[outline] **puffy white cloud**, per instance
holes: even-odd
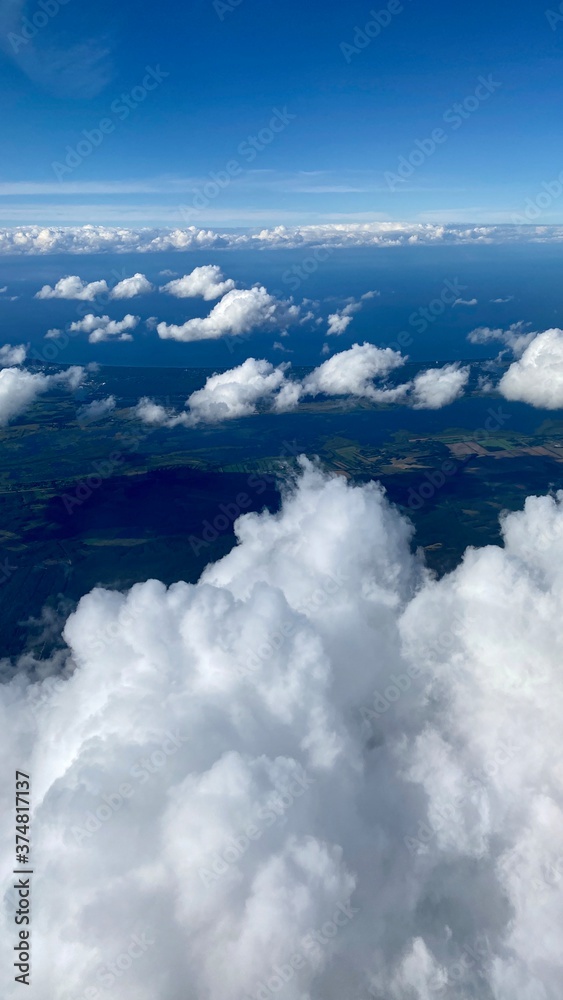
[[[144,274],[137,272],[136,274],[117,283],[112,289],[110,294],[110,298],[115,299],[129,299],[139,295],[149,293],[153,290],[153,286]]]
[[[114,394],[102,399],[95,400],[90,403],[83,406],[78,410],[77,419],[82,423],[90,423],[104,418],[112,413],[116,407],[116,399]]]
[[[203,265],[195,268],[192,272],[165,284],[160,290],[178,298],[201,297],[207,301],[219,298],[235,287],[235,282],[231,279],[225,279],[220,267],[216,265]]]
[[[4,426],[25,412],[39,396],[58,384],[66,384],[71,391],[77,390],[84,378],[84,369],[76,365],[54,375],[45,375],[41,373],[32,373],[22,368],[10,367],[0,369],[0,426]]]
[[[157,331],[160,338],[188,342],[232,336],[244,336],[257,329],[282,329],[297,321],[299,314],[299,308],[288,301],[277,299],[262,286],[255,286],[250,289],[232,289],[216,304],[207,317],[190,319],[181,325],[169,325],[163,322],[157,324]]]
[[[452,403],[462,395],[469,378],[470,371],[469,367],[462,367],[457,362],[440,368],[430,369],[417,375],[409,388],[409,402],[416,409],[439,409]]]
[[[92,301],[98,296],[108,292],[108,287],[105,280],[94,281],[89,283],[84,282],[79,276],[66,276],[58,281],[54,287],[45,284],[40,291],[36,293],[35,298],[40,299],[64,299],[73,300]]]
[[[327,335],[340,335],[345,332],[352,321],[354,314],[358,312],[362,307],[363,302],[370,300],[380,295],[378,291],[372,290],[363,294],[358,301],[351,299],[341,308],[328,316],[328,322]]]
[[[498,390],[508,400],[525,402],[539,408],[550,409],[563,409],[563,331],[555,327],[534,336],[518,360],[512,364],[499,383]]]
[[[120,321],[112,320],[107,315],[99,316],[89,313],[82,320],[71,323],[70,332],[83,332],[89,334],[88,340],[91,344],[107,341],[132,341],[133,337],[129,331],[134,330],[140,321],[139,317],[128,314]]]
[[[438,409],[453,402],[461,395],[469,377],[469,369],[454,364],[420,373],[415,379],[397,386],[387,385],[386,378],[391,371],[403,365],[407,358],[389,348],[379,348],[366,342],[334,355],[302,380],[288,377],[292,363],[286,362],[277,367],[265,360],[247,359],[242,365],[208,378],[203,388],[194,392],[186,401],[187,410],[178,412],[166,408],[144,396],[134,409],[135,415],[147,424],[174,427],[179,425],[192,426],[198,423],[214,423],[255,414],[259,403],[261,410],[277,413],[289,412],[308,396],[326,395],[368,399],[375,403],[406,404],[418,409]]]
[[[361,308],[361,304],[357,302],[350,302],[341,309],[336,311],[328,316],[328,322],[327,335],[340,335],[345,332],[352,321],[353,315]]]
[[[504,546],[469,550],[456,570],[436,582],[411,551],[412,530],[374,483],[356,487],[308,468],[277,514],[248,514],[237,521],[238,545],[195,584],[146,582],[125,593],[96,589],[83,598],[64,631],[71,657],[42,681],[25,664],[0,690],[2,753],[33,777],[33,987],[35,1000],[66,1000],[114,985],[122,1000],[177,1000],[187,988],[211,1000],[232,996],[260,998],[327,1000],[371,996],[387,1000],[470,1000],[561,1000],[563,779],[560,765],[563,637],[563,495],[529,499],[524,510],[503,519]],[[9,888],[0,916],[3,938],[12,941],[16,892]],[[5,813],[13,806],[13,773],[3,769],[1,795]],[[13,840],[7,837],[0,844],[5,870],[13,868]],[[13,968],[5,962],[3,996],[13,996]]]
[[[458,298],[454,301],[453,306],[463,306],[472,307],[478,304],[478,300],[475,298],[469,300],[465,300],[462,298]]]
[[[155,403],[146,397],[140,400],[136,408],[136,415],[146,424],[173,427],[179,424],[193,426],[199,423],[215,423],[255,414],[259,403],[268,408],[275,402],[277,408],[292,407],[289,397],[284,396],[283,401],[279,399],[279,390],[286,384],[285,373],[288,365],[274,366],[267,361],[248,358],[243,364],[226,372],[215,374],[207,379],[203,388],[192,393],[186,401],[187,412],[175,413]]]
[[[135,252],[144,253],[197,250],[229,247],[252,248],[279,247],[288,248],[369,246],[498,244],[538,242],[559,243],[563,242],[563,226],[477,225],[452,225],[429,223],[374,222],[370,223],[338,223],[287,227],[283,225],[257,232],[250,230],[222,233],[191,227],[176,230],[154,228],[130,229],[88,225],[80,227],[26,226],[0,229],[0,255],[102,252],[126,253]]]
[[[27,355],[27,347],[24,345],[11,345],[7,344],[0,347],[0,367],[8,367],[22,364],[25,360]]]
[[[349,395],[368,398],[375,400],[380,399],[380,393],[386,390],[376,389],[373,385],[373,379],[386,376],[389,372],[403,365],[406,358],[390,348],[379,348],[369,342],[362,345],[355,344],[348,350],[336,354],[323,363],[304,379],[303,387],[305,393],[313,395],[320,393],[328,395]]]
[[[512,324],[508,329],[481,327],[477,328],[468,334],[467,339],[474,344],[484,344],[497,341],[500,342],[510,349],[516,357],[520,356],[537,334],[537,331],[526,331],[527,324],[521,322]]]

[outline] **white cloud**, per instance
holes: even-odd
[[[220,267],[216,265],[205,265],[196,268],[190,273],[171,281],[163,286],[160,290],[178,298],[201,297],[207,301],[222,297],[227,292],[235,288],[235,282],[231,279],[225,279]]]
[[[457,362],[440,368],[430,369],[417,375],[413,381],[409,396],[409,403],[416,409],[439,409],[452,403],[462,395],[468,380],[470,371],[469,367],[461,367]]]
[[[561,243],[563,239],[563,226],[475,225],[454,225],[431,222],[412,223],[375,221],[367,223],[343,222],[295,226],[280,225],[270,229],[221,232],[190,227],[179,229],[146,228],[138,229],[92,225],[63,227],[33,225],[0,229],[0,255],[112,252],[116,253],[184,251],[233,247],[261,249],[267,247],[302,248],[318,246],[341,248],[353,246],[450,245],[478,245],[522,243]]]
[[[246,997],[327,1000],[372,996],[387,1000],[459,1000],[479,995],[496,1000],[560,1000],[561,981],[563,782],[561,773],[563,534],[563,495],[529,499],[524,510],[503,519],[504,546],[469,550],[456,570],[438,581],[427,575],[411,549],[412,530],[376,485],[350,486],[340,476],[327,480],[309,467],[278,513],[249,514],[237,521],[238,546],[193,584],[146,582],[125,593],[96,589],[83,598],[64,630],[71,656],[59,676],[36,675],[27,661],[0,689],[2,753],[33,777],[33,868],[41,874],[33,895],[34,1000],[68,1000],[113,984],[122,1000],[177,1000],[188,981],[194,996],[224,1000],[227,969],[229,996]],[[9,887],[0,916],[3,940],[13,940],[15,893]],[[1,795],[4,812],[13,807],[13,773],[3,769]],[[5,869],[13,868],[13,842],[5,838],[0,848]],[[5,963],[2,995],[12,996],[13,968]]]
[[[180,425],[193,426],[199,423],[214,423],[256,414],[258,405],[266,412],[281,413],[292,411],[307,397],[320,395],[363,398],[375,403],[406,404],[418,409],[438,409],[451,403],[461,396],[469,376],[469,369],[454,364],[420,373],[415,379],[397,386],[388,385],[386,379],[390,372],[405,364],[407,358],[389,348],[379,348],[367,342],[332,356],[302,380],[288,378],[292,363],[286,362],[277,367],[265,360],[247,359],[242,365],[208,378],[203,388],[193,393],[186,401],[186,410],[178,412],[164,407],[147,397],[143,397],[134,409],[135,415],[146,424],[173,427]]]
[[[82,320],[71,323],[70,332],[83,332],[89,334],[88,340],[91,344],[107,341],[132,341],[133,337],[129,331],[134,330],[140,321],[139,317],[128,314],[120,321],[112,320],[106,315],[100,317],[89,313]]]
[[[7,344],[0,347],[0,367],[8,367],[21,364],[25,361],[27,354],[27,347],[24,345],[18,345],[16,346]]]
[[[520,355],[536,336],[536,332],[526,332],[526,328],[529,324],[520,322],[512,324],[507,330],[497,328],[493,329],[488,327],[479,327],[469,333],[467,339],[474,344],[484,344],[497,341],[500,342],[510,349],[517,358]]]
[[[383,377],[406,362],[406,358],[389,348],[377,348],[374,344],[364,343],[363,345],[355,344],[348,350],[336,354],[323,363],[305,378],[303,385],[304,392],[311,395],[322,393],[329,395],[349,395],[377,400],[383,389],[376,389],[373,384],[373,379]]]
[[[59,384],[66,384],[71,391],[77,390],[84,378],[84,369],[77,366],[73,366],[55,375],[45,375],[41,373],[33,373],[21,368],[10,367],[0,369],[0,426],[4,426],[24,413],[40,395]]]
[[[53,288],[49,285],[44,285],[40,291],[36,293],[35,298],[40,299],[64,299],[73,300],[92,301],[98,296],[108,292],[108,287],[105,280],[96,281],[87,283],[77,276],[67,276],[59,280]]]
[[[361,308],[361,304],[357,302],[350,302],[341,309],[336,311],[328,316],[328,322],[327,335],[340,335],[345,332],[352,321],[353,315]]]
[[[157,404],[145,397],[137,403],[136,414],[146,424],[173,427],[179,424],[194,426],[199,423],[216,423],[257,413],[257,405],[261,403],[267,408],[275,403],[278,408],[282,405],[276,395],[284,385],[287,364],[275,367],[267,361],[248,358],[244,363],[233,369],[209,377],[203,388],[192,393],[186,401],[187,412],[175,413]]]
[[[110,294],[110,298],[115,299],[129,299],[142,294],[147,294],[154,290],[151,283],[144,274],[138,272],[131,277],[122,280],[113,287]]]
[[[520,359],[514,362],[502,378],[498,386],[499,392],[508,400],[525,402],[539,408],[550,409],[563,409],[563,330],[554,328],[535,335],[524,351]]]
[[[478,299],[474,298],[470,300],[465,300],[461,298],[458,298],[454,301],[453,306],[463,306],[472,307],[478,305]]]
[[[296,321],[299,316],[299,308],[287,301],[277,299],[268,293],[264,286],[255,286],[250,289],[232,289],[217,303],[207,317],[190,319],[181,325],[169,325],[163,322],[157,324],[157,331],[160,339],[172,339],[188,342],[232,336],[244,336],[258,329],[282,329]]]
[[[77,419],[82,423],[90,423],[104,418],[112,413],[116,407],[116,400],[115,396],[111,395],[108,397],[94,401],[81,407],[77,414]]]

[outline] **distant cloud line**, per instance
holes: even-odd
[[[173,229],[143,227],[132,229],[88,225],[75,227],[35,226],[8,227],[0,229],[0,255],[26,254],[163,252],[210,249],[286,247],[290,249],[311,246],[342,248],[362,246],[430,245],[443,244],[494,243],[563,242],[563,225],[546,226],[506,224],[492,225],[455,225],[428,223],[387,222],[337,223],[287,227],[282,225],[267,229],[222,233],[193,226]]]

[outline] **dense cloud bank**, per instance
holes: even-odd
[[[137,229],[115,228],[89,225],[80,227],[52,227],[28,226],[0,229],[0,254],[94,253],[98,252],[127,253],[219,248],[248,248],[325,246],[329,247],[458,244],[476,243],[561,242],[563,238],[563,226],[505,225],[453,225],[425,223],[375,222],[366,224],[338,223],[291,227],[279,226],[272,229],[231,231],[224,233],[193,227],[170,229],[147,228]]]
[[[411,526],[389,505],[377,484],[354,487],[307,466],[278,514],[248,514],[237,522],[238,545],[194,585],[147,582],[124,594],[97,589],[82,599],[63,632],[71,653],[63,674],[30,684],[24,668],[1,688],[1,757],[33,775],[33,1000],[102,1000],[111,988],[121,1000],[221,1000],[225,997],[296,1000],[560,1000],[563,958],[561,716],[562,712],[563,496],[528,499],[524,510],[503,519],[505,547],[469,550],[457,570],[437,583],[410,550]],[[12,941],[14,894],[7,879],[1,937]],[[12,771],[5,767],[1,802],[7,815],[13,809]],[[13,843],[7,829],[1,848],[5,869],[12,869]],[[3,997],[16,996],[11,969],[5,966]]]

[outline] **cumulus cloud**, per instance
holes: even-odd
[[[356,343],[348,350],[338,353],[323,363],[305,378],[303,385],[305,393],[315,395],[322,393],[328,395],[348,395],[373,399],[377,401],[384,390],[374,388],[373,379],[383,377],[406,362],[406,358],[399,353],[389,348],[379,348],[369,342],[362,345]]]
[[[267,361],[248,358],[244,363],[233,369],[209,377],[203,388],[192,393],[186,401],[187,412],[176,413],[161,406],[146,397],[140,400],[136,408],[136,415],[146,424],[173,427],[178,425],[193,426],[202,422],[211,424],[256,414],[258,404],[273,405],[278,409],[289,403],[287,395],[279,400],[279,390],[286,384],[285,373],[288,365],[274,366]]]
[[[196,268],[190,273],[169,282],[163,286],[160,290],[178,298],[201,297],[207,301],[219,298],[235,287],[235,282],[231,279],[225,279],[220,267],[216,265],[205,265]]]
[[[84,597],[63,630],[69,653],[63,671],[39,681],[23,663],[14,678],[0,687],[3,755],[33,776],[33,886],[34,1000],[64,1000],[115,985],[121,1000],[179,1000],[188,981],[195,996],[224,1000],[227,973],[229,994],[237,997],[333,1000],[371,995],[379,1000],[459,1000],[480,996],[498,1000],[559,1000],[563,967],[560,948],[563,799],[560,753],[563,563],[563,496],[528,499],[524,510],[503,519],[504,547],[471,548],[455,571],[436,582],[411,550],[412,529],[374,483],[355,487],[306,465],[298,484],[286,494],[280,514],[247,514],[236,522],[237,546],[194,584],[146,582],[125,593],[96,589]],[[17,893],[9,888],[0,915],[4,939],[12,940]],[[13,808],[13,774],[1,776],[3,810]],[[13,868],[13,841],[6,839],[1,847],[5,870]],[[13,968],[5,963],[3,995],[12,996]]]
[[[81,320],[71,323],[70,332],[83,332],[89,334],[88,340],[91,344],[107,341],[132,341],[133,337],[129,331],[134,330],[140,321],[139,317],[128,314],[120,321],[112,320],[106,315],[100,317],[90,313]]]
[[[563,409],[563,330],[554,328],[535,335],[518,360],[513,363],[502,378],[498,386],[498,391],[508,400],[525,402],[539,408],[550,409]]]
[[[113,287],[110,294],[110,298],[115,299],[129,299],[139,295],[149,293],[153,290],[153,286],[144,274],[137,273],[131,277],[122,280]]]
[[[245,336],[258,329],[283,329],[299,319],[299,307],[285,300],[280,300],[268,293],[265,287],[257,285],[250,289],[232,289],[216,304],[207,317],[190,319],[181,325],[169,325],[164,322],[157,323],[157,331],[160,339],[172,339],[188,342],[210,339],[217,339],[228,336]]]
[[[81,384],[84,378],[84,368],[73,366],[61,372],[54,375],[45,375],[41,373],[32,373],[22,368],[10,367],[0,369],[0,426],[4,426],[24,413],[40,395],[57,385],[64,384],[72,391],[76,390]]]
[[[468,341],[474,344],[484,344],[494,342],[500,342],[510,349],[516,357],[520,356],[536,335],[537,331],[527,331],[528,324],[521,322],[513,324],[507,329],[484,327],[477,328],[469,333],[467,337]]]
[[[350,302],[341,309],[336,311],[328,316],[328,322],[327,335],[340,335],[345,332],[352,321],[353,315],[361,308],[361,304],[357,302]]]
[[[287,227],[282,225],[260,231],[218,232],[190,227],[175,230],[152,228],[130,229],[91,225],[78,227],[26,226],[0,229],[0,254],[42,254],[100,252],[127,253],[133,252],[144,253],[199,250],[215,248],[298,248],[317,247],[344,248],[352,246],[453,245],[525,243],[561,243],[563,239],[563,226],[477,225],[449,225],[430,223],[375,222],[371,223],[338,223]]]
[[[135,415],[146,424],[173,427],[180,425],[193,426],[199,423],[213,423],[253,415],[260,410],[276,413],[284,413],[295,409],[302,400],[320,395],[367,399],[373,403],[406,404],[418,409],[438,409],[451,403],[461,395],[469,377],[469,369],[455,364],[419,373],[414,380],[394,386],[388,384],[387,377],[391,371],[404,365],[407,358],[389,348],[379,348],[367,342],[335,355],[315,369],[302,380],[290,377],[291,363],[286,362],[277,367],[265,360],[247,359],[241,366],[209,377],[203,388],[194,392],[186,401],[186,410],[178,412],[165,407],[144,396],[134,409]]]
[[[8,367],[22,364],[25,360],[27,355],[27,347],[24,345],[11,345],[7,344],[0,347],[0,367]]]
[[[469,378],[470,370],[468,366],[462,367],[457,362],[440,368],[430,369],[417,375],[412,382],[410,389],[410,402],[414,409],[439,409],[452,403],[462,395]]]
[[[108,397],[94,401],[81,407],[76,415],[80,423],[90,423],[95,422],[111,414],[116,409],[116,399],[113,394]]]
[[[474,298],[470,300],[465,300],[462,298],[458,298],[454,301],[453,306],[465,306],[472,307],[478,304],[478,299]]]
[[[108,287],[105,280],[94,281],[89,283],[84,282],[79,276],[66,276],[58,281],[54,287],[45,284],[40,291],[36,293],[35,298],[40,299],[62,299],[73,300],[92,301],[98,296],[108,292]]]

